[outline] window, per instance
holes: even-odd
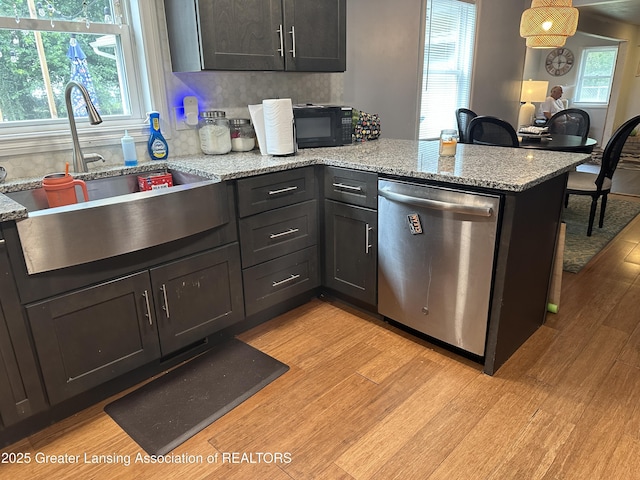
[[[464,0],[427,0],[427,14],[426,18],[423,81],[421,96],[420,119],[418,138],[423,139],[433,139],[439,136],[440,130],[448,128],[456,128],[454,111],[459,107],[468,107],[471,82],[472,58],[474,43],[476,9],[474,4]]]
[[[139,49],[143,43],[143,23],[154,24],[149,19],[150,12],[140,12],[147,0],[17,0],[10,2],[0,2],[0,134],[2,138],[0,150],[9,153],[30,153],[69,148],[67,109],[64,94],[67,83],[72,80],[84,84],[103,119],[102,125],[89,127],[83,100],[77,89],[72,89],[71,104],[77,120],[78,130],[86,129],[82,136],[90,142],[104,145],[116,142],[126,127],[142,126],[152,97],[141,81],[157,75],[148,71],[145,56]],[[36,131],[39,138],[46,137],[49,142],[32,142]]]
[[[574,103],[607,104],[609,99],[617,55],[618,47],[589,47],[584,49],[581,59],[575,98]]]

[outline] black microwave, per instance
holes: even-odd
[[[352,120],[353,109],[351,107],[341,106],[307,104],[305,105],[294,105],[293,110],[296,136],[298,148],[328,147],[351,144],[353,131]]]

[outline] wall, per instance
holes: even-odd
[[[348,0],[348,39],[347,70],[344,80],[344,103],[381,115],[382,135],[386,137],[412,139],[417,138],[417,124],[422,68],[424,4],[419,0],[404,0],[393,2],[382,0]],[[511,0],[477,0],[477,26],[474,58],[474,73],[470,107],[480,114],[500,117],[515,125],[520,105],[519,97],[525,51],[524,41],[519,35],[519,23],[524,3]]]
[[[606,142],[617,127],[630,117],[640,114],[640,76],[636,77],[640,60],[640,27],[608,19],[604,17],[580,13],[578,30],[584,33],[610,39],[623,40],[621,44],[615,74],[615,80],[610,100],[610,104],[603,130],[603,142]]]
[[[619,45],[619,41],[586,34],[578,31],[574,36],[568,38],[564,46],[573,52],[575,61],[574,66],[567,74],[560,76],[552,76],[546,71],[545,64],[549,49],[527,49],[523,78],[545,81],[549,81],[549,90],[555,85],[562,85],[564,94],[562,98],[568,100],[569,107],[579,108],[589,112],[591,124],[589,136],[596,139],[599,143],[603,145],[604,132],[607,116],[608,106],[574,105],[573,100],[583,49],[587,47]],[[537,107],[541,104],[536,102]]]
[[[384,0],[347,0],[347,70],[344,76],[344,102],[366,112],[379,114],[381,119],[381,135],[388,138],[415,139],[417,134],[417,124],[421,79],[422,61],[420,53],[422,49],[422,19],[424,12],[422,0],[398,0],[391,2]]]
[[[517,125],[520,102],[520,91],[526,48],[524,39],[519,36],[520,19],[523,11],[530,6],[530,2],[507,0],[477,0],[478,10],[476,41],[474,57],[474,70],[470,106],[471,110],[480,115],[489,115],[504,119],[512,125]]]

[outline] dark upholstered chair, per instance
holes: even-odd
[[[477,116],[471,120],[468,129],[469,143],[498,146],[519,147],[519,142],[514,128],[507,122],[498,118],[490,116]]]
[[[464,108],[460,108],[456,110],[456,117],[458,129],[460,143],[469,143],[467,134],[468,128],[470,122],[473,118],[477,117],[477,114],[471,110]]]
[[[602,196],[599,219],[599,228],[603,227],[607,198],[611,188],[613,175],[618,164],[623,147],[629,135],[640,122],[640,115],[629,120],[619,127],[607,143],[602,156],[602,163],[598,174],[578,171],[568,173],[567,196],[565,200],[565,207],[568,203],[569,195],[588,195],[592,197],[587,234],[591,237],[598,199]]]
[[[556,113],[547,122],[548,132],[552,134],[556,133],[559,134],[573,135],[582,137],[583,141],[587,139],[590,127],[590,118],[588,113],[584,110],[573,108],[569,108]]]

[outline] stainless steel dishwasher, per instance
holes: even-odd
[[[378,193],[378,311],[382,315],[446,343],[480,356],[484,355],[488,318],[500,198],[493,195],[472,193],[400,181],[380,179]]]

